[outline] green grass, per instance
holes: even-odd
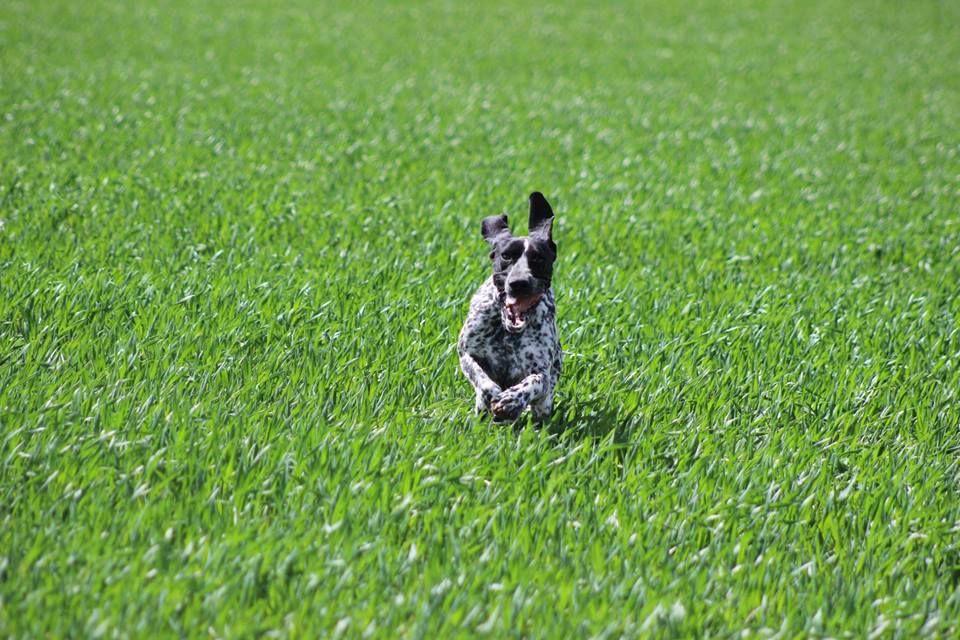
[[[960,624],[960,4],[948,1],[609,3],[377,3],[165,2],[7,0],[0,7],[0,635],[25,638],[70,636],[593,637],[679,636],[878,637],[956,636]],[[555,419],[543,429],[502,427],[472,416],[472,391],[459,373],[454,344],[471,293],[489,269],[478,220],[506,209],[522,232],[526,195],[544,190],[558,212],[555,287],[566,360]]]

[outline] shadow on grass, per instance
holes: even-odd
[[[610,398],[585,398],[567,397],[559,401],[552,416],[541,424],[533,423],[535,427],[545,430],[551,434],[579,440],[590,439],[597,442],[608,440],[614,445],[620,447],[626,446],[632,421],[629,413]],[[531,423],[523,421],[515,425],[521,428]]]

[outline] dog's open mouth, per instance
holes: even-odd
[[[503,322],[508,331],[516,333],[521,331],[525,328],[530,311],[534,309],[542,297],[542,293],[530,296],[517,298],[512,296],[507,296],[505,300],[502,312],[502,316]]]

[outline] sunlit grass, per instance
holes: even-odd
[[[560,637],[711,636],[953,636],[960,632],[960,432],[960,255],[960,11],[953,2],[764,2],[523,5],[447,3],[196,2],[56,1],[0,5],[0,634],[17,637],[185,635],[189,636]],[[458,371],[454,343],[471,293],[489,269],[478,220],[506,209],[523,231],[525,197],[543,190],[557,211],[555,287],[566,360],[553,421],[543,429],[502,427],[472,416],[472,392]]]

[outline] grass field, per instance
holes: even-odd
[[[0,635],[11,637],[458,637],[817,636],[956,637],[960,628],[960,3],[871,1],[470,3],[185,2],[7,0],[0,5]],[[506,209],[523,232],[526,195],[543,190],[557,210],[555,289],[566,359],[554,419],[544,428],[499,426],[472,415],[472,392],[459,372],[454,344],[471,293],[489,269],[478,220]]]

